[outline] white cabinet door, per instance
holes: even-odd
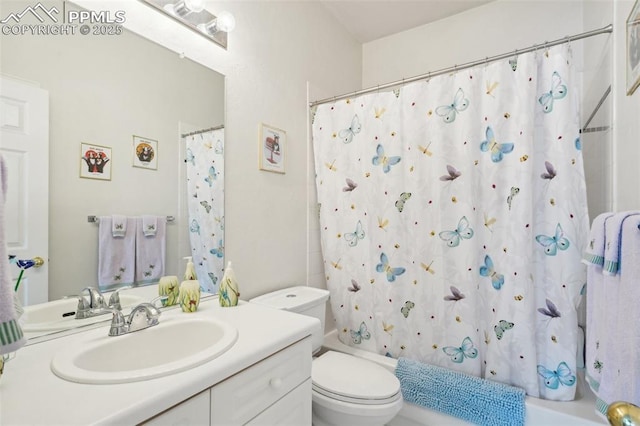
[[[143,423],[146,426],[202,426],[210,424],[210,391],[206,390],[195,396]]]
[[[49,192],[49,96],[46,90],[4,77],[0,77],[0,152],[5,158],[9,172],[7,202],[5,209],[5,221],[8,253],[16,255],[20,259],[31,259],[38,256],[46,260],[43,266],[26,270],[22,278],[18,292],[21,302],[26,305],[48,302],[48,214]],[[15,282],[19,274],[18,266],[12,265],[11,274]]]

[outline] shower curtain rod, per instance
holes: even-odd
[[[199,130],[188,133],[182,134],[181,137],[183,138],[189,136],[205,133],[209,131],[219,130],[224,128],[224,125],[220,125],[215,127]]]
[[[336,96],[312,102],[308,105],[311,107],[326,103],[332,102],[358,95],[365,94],[392,87],[452,72],[456,72],[461,70],[496,61],[516,56],[520,54],[532,52],[541,48],[547,48],[561,44],[606,33],[611,33],[614,25],[610,24],[602,28],[589,31],[536,45],[521,50],[517,49],[514,51],[459,65],[456,65],[431,72],[381,85],[351,92]]]

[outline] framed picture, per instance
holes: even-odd
[[[82,178],[105,180],[111,180],[111,161],[112,157],[111,148],[87,143],[81,143],[80,176]]]
[[[626,73],[627,77],[627,95],[632,95],[640,84],[640,1],[636,0],[636,1],[627,20],[627,38],[627,69]]]
[[[261,125],[259,152],[259,166],[261,170],[285,174],[286,139],[286,132],[280,129],[264,124]]]
[[[134,135],[133,138],[133,166],[153,170],[157,170],[158,148],[158,141]]]

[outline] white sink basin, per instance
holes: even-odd
[[[160,317],[160,324],[146,329],[120,336],[107,336],[107,329],[104,336],[85,341],[56,354],[51,363],[51,369],[58,376],[66,380],[81,383],[100,384],[125,383],[146,380],[164,376],[186,370],[214,359],[229,349],[237,339],[238,333],[236,328],[226,323],[206,317],[185,318],[171,317],[165,320]]]
[[[25,307],[23,316],[21,318],[21,326],[24,332],[53,331],[60,331],[104,321],[111,319],[111,315],[108,311],[105,315],[100,315],[84,319],[76,319],[75,314],[77,309],[78,301],[76,298],[67,298]],[[130,308],[144,301],[141,297],[120,293],[120,302],[123,310]]]

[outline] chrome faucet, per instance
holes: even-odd
[[[103,314],[106,312],[99,313],[95,310],[106,307],[104,300],[104,297],[97,288],[91,287],[85,287],[76,297],[78,298],[78,302],[75,319],[83,319]],[[88,292],[88,298],[85,298],[84,293]]]
[[[114,308],[120,310],[122,309],[121,302],[120,304],[119,292],[122,290],[133,288],[130,286],[125,286],[117,289],[112,293],[111,293],[107,307]]]
[[[100,313],[113,312],[113,317],[109,332],[109,336],[118,336],[141,330],[159,324],[160,311],[153,305],[145,302],[138,305],[132,309],[129,315],[125,317],[120,310],[112,307],[104,307],[98,310]]]

